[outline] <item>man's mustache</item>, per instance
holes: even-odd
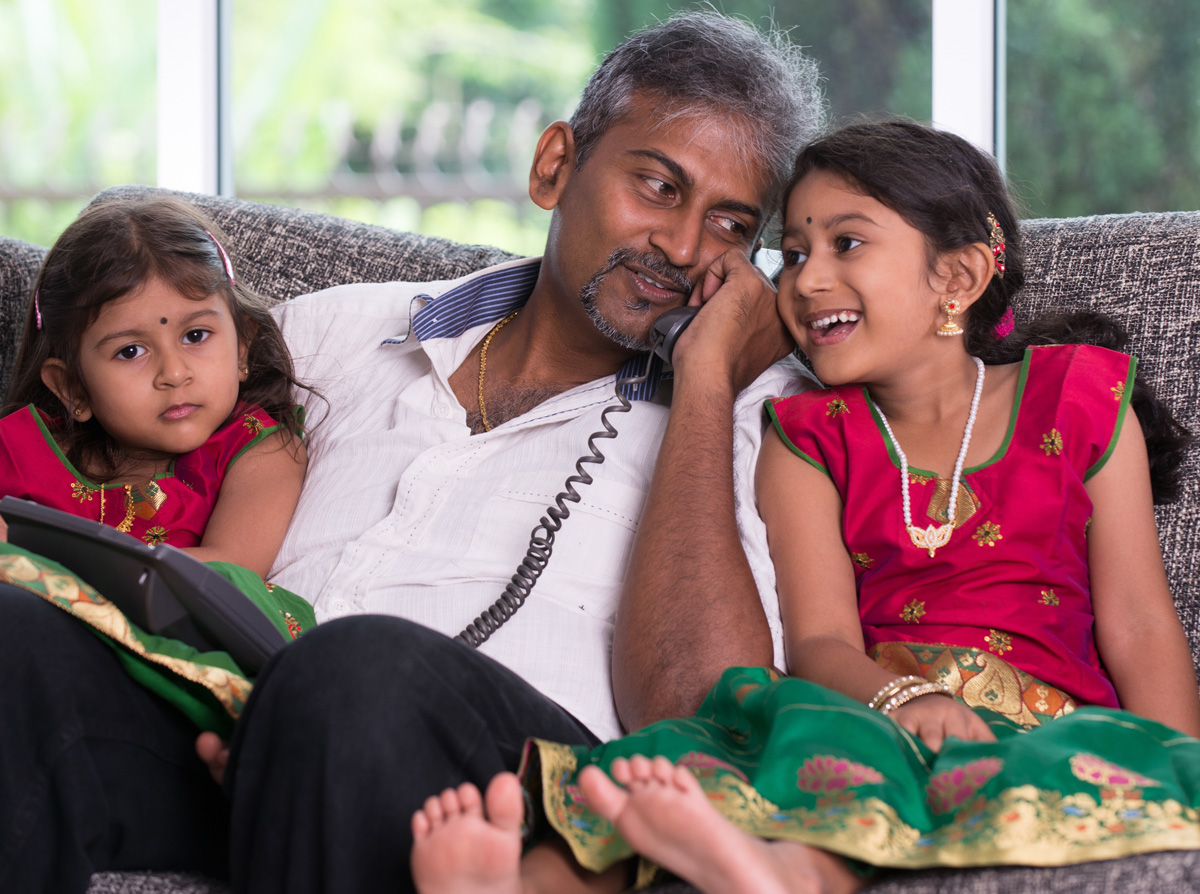
[[[640,268],[675,287],[685,294],[685,301],[696,287],[682,269],[672,264],[660,254],[652,252],[640,252],[623,247],[612,252],[602,269],[598,271],[594,279],[606,276],[619,266],[631,266]]]

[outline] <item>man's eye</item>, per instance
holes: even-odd
[[[716,219],[719,226],[733,235],[740,237],[744,236],[748,231],[747,226],[737,219],[719,215]]]
[[[116,357],[126,360],[133,360],[145,353],[145,349],[141,345],[132,344],[124,346],[117,350]]]
[[[804,263],[807,259],[807,253],[792,249],[782,251],[783,263],[785,267],[792,267]]]
[[[834,244],[836,249],[839,253],[844,253],[851,250],[861,244],[861,241],[847,236],[837,237]]]
[[[206,340],[211,333],[207,330],[199,329],[188,330],[184,337],[185,341],[190,344],[197,344]]]
[[[649,188],[656,194],[665,198],[672,198],[675,194],[675,189],[670,183],[653,177],[645,177],[644,179]]]

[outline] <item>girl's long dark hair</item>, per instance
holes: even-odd
[[[231,283],[217,241],[235,263],[229,241],[218,227],[193,206],[170,197],[111,200],[92,204],[67,228],[47,254],[34,286],[41,321],[31,301],[10,387],[1,412],[4,416],[29,404],[62,422],[54,433],[69,461],[103,481],[118,477],[124,460],[119,448],[94,418],[81,423],[63,411],[62,403],[41,380],[41,368],[48,358],[61,359],[74,386],[86,392],[78,359],[83,334],[105,303],[122,297],[155,277],[185,296],[199,300],[217,292],[226,299],[240,340],[249,343],[248,374],[239,391],[240,401],[260,406],[280,423],[288,440],[301,436],[301,422],[294,412],[294,389],[310,390],[296,380],[291,359],[282,335],[263,298],[241,283]]]
[[[817,171],[835,174],[900,215],[927,238],[931,262],[944,252],[975,243],[989,244],[988,214],[994,215],[1005,234],[1005,275],[993,277],[982,295],[967,312],[965,348],[989,364],[1017,362],[1029,345],[1087,343],[1124,351],[1128,336],[1118,322],[1107,315],[1089,312],[1045,317],[1025,323],[1003,339],[994,331],[1025,282],[1023,247],[1017,213],[994,159],[958,136],[903,119],[856,122],[839,128],[808,145],[798,156],[784,200],[805,176]],[[1139,375],[1130,399],[1146,438],[1155,503],[1167,503],[1178,497],[1180,466],[1191,436]]]

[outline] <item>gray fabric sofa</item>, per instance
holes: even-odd
[[[1054,308],[1095,308],[1120,317],[1132,334],[1130,350],[1140,356],[1143,369],[1191,430],[1200,432],[1200,211],[1026,221],[1028,283],[1018,302],[1017,314],[1032,314]],[[496,248],[470,246],[363,225],[321,214],[231,199],[188,196],[214,217],[229,235],[239,257],[240,275],[261,293],[279,301],[339,283],[396,280],[422,281],[456,276],[508,257]],[[877,894],[1005,894],[1011,892],[1114,894],[1165,894],[1200,890],[1200,851],[1152,854],[1070,867],[924,871],[887,874],[868,888]],[[1187,462],[1182,499],[1157,513],[1172,590],[1196,657],[1200,660],[1200,583],[1194,570],[1200,555],[1200,451],[1194,451]],[[0,384],[6,386],[35,273],[45,249],[0,237]],[[226,885],[186,874],[127,872],[96,874],[89,894],[228,894]],[[684,894],[692,889],[678,884],[659,887],[661,894]],[[101,195],[137,195],[141,188],[121,188]]]

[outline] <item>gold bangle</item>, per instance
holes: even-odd
[[[915,683],[904,687],[889,697],[878,709],[880,713],[886,716],[901,706],[922,696],[930,694],[941,694],[953,698],[954,691],[946,684],[924,680],[919,683]]]
[[[868,703],[868,707],[873,710],[878,710],[880,705],[901,688],[910,684],[926,682],[925,678],[913,675],[895,678],[883,686],[872,698]]]

